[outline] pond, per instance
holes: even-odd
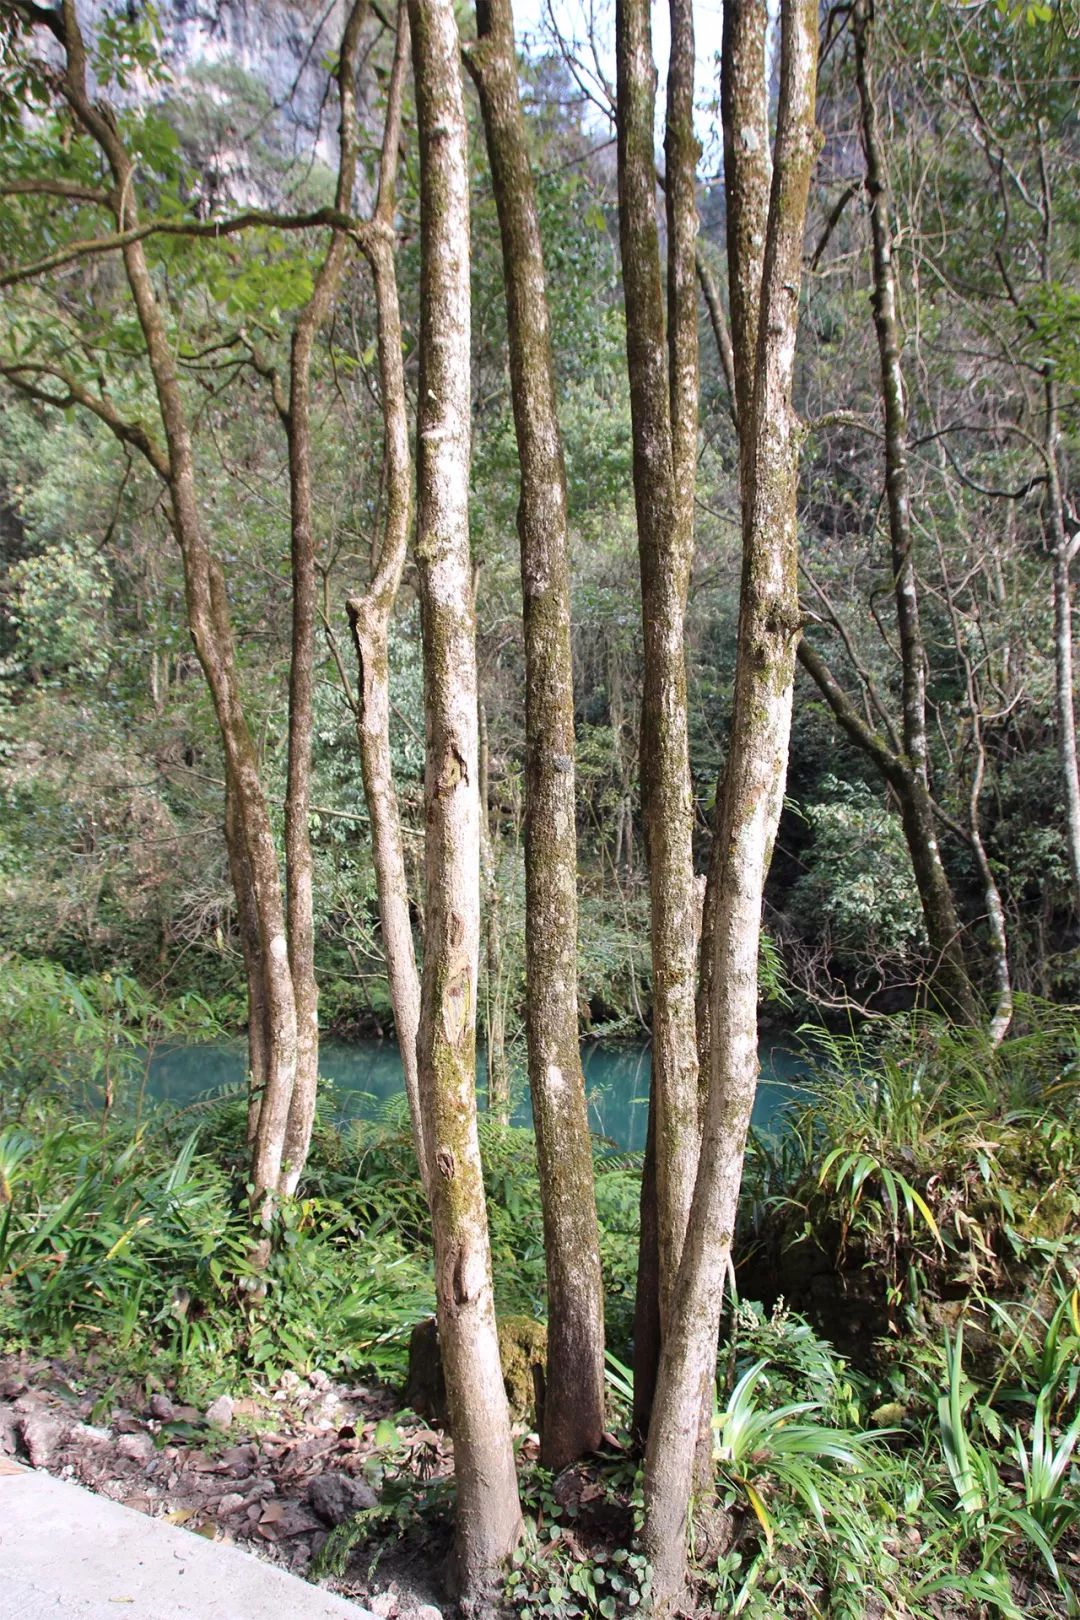
[[[639,1151],[645,1146],[651,1055],[649,1046],[590,1043],[581,1048],[591,1129],[621,1149]],[[392,1041],[342,1041],[327,1039],[321,1044],[320,1075],[333,1083],[338,1118],[375,1118],[382,1104],[403,1093],[402,1067],[397,1047]],[[246,1043],[239,1041],[205,1045],[161,1046],[150,1057],[146,1097],[181,1108],[245,1080]],[[761,1078],[752,1121],[756,1129],[767,1129],[783,1105],[799,1094],[799,1079],[806,1067],[796,1054],[768,1040],[761,1045]],[[514,1124],[530,1125],[533,1118],[525,1081],[515,1089]],[[478,1055],[478,1088],[482,1102],[485,1090],[484,1052]]]

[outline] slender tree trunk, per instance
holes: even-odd
[[[502,954],[497,859],[490,819],[489,756],[486,710],[482,699],[479,705],[479,750],[481,865],[483,896],[485,979],[484,1023],[486,1044],[487,1109],[505,1125],[509,1123],[509,1077],[505,1045],[505,1023],[502,995]],[[474,590],[478,572],[474,569]]]
[[[739,417],[751,442],[743,460],[743,568],[732,730],[717,831],[721,865],[717,884],[712,989],[712,1062],[703,1138],[687,1238],[665,1331],[646,1457],[644,1545],[653,1567],[655,1609],[668,1614],[681,1596],[685,1575],[687,1518],[703,1399],[715,1374],[715,1348],[725,1275],[729,1261],[744,1149],[757,1082],[757,974],[762,895],[784,793],[798,627],[796,499],[800,434],[791,399],[806,202],[817,145],[814,117],[817,46],[817,0],[784,0],[781,10],[781,61],[774,176],[764,251],[756,356],[737,347],[734,360],[752,408]],[[755,27],[743,36],[755,70],[752,75],[740,51],[724,58],[725,118],[736,132],[745,127],[738,85],[752,80],[763,55],[764,8],[757,8]],[[738,188],[738,171],[724,177],[729,190]]]
[[[288,766],[285,811],[285,838],[288,944],[297,1020],[297,1066],[284,1143],[282,1191],[294,1194],[308,1154],[316,1104],[319,1053],[318,992],[314,961],[313,862],[309,828],[315,634],[317,599],[311,455],[311,367],[315,341],[336,295],[350,249],[345,233],[334,230],[328,250],[316,276],[311,298],[296,320],[291,344],[289,395],[284,421],[288,438],[291,518],[292,621],[290,657]],[[338,213],[350,212],[357,165],[356,71],[361,31],[368,12],[367,0],[356,0],[346,22],[337,64],[340,153],[335,204]]]
[[[731,318],[730,335],[724,332],[717,291],[705,294],[722,366],[729,379],[730,407],[739,442],[741,489],[748,488],[755,368],[765,238],[767,230],[772,172],[766,57],[767,11],[765,0],[748,0],[725,8],[723,13],[721,103],[727,212],[726,240]],[[696,1020],[702,1118],[709,1085],[712,1044],[713,958],[716,938],[717,889],[723,864],[718,829],[724,790],[723,774],[717,781],[713,832],[703,905],[696,1004]]]
[[[153,378],[168,454],[157,452],[143,433],[139,442],[168,489],[171,523],[182,555],[189,631],[211,694],[223,746],[233,822],[246,863],[252,909],[257,921],[258,949],[265,1006],[266,1054],[265,1079],[252,1153],[252,1210],[264,1221],[270,1216],[279,1187],[286,1124],[297,1062],[296,1018],[276,849],[256,755],[242,706],[228,605],[222,578],[205,539],[197,494],[193,443],[168,333],[141,241],[126,242],[121,259]],[[54,33],[66,56],[58,87],[73,114],[101,150],[113,177],[117,227],[123,231],[137,224],[133,165],[110,110],[90,97],[86,53],[74,0],[65,0],[62,9],[39,18]]]
[[[697,396],[694,170],[696,151],[692,129],[693,31],[689,0],[671,0],[672,42],[667,111],[668,284],[667,331],[661,282],[653,142],[655,85],[648,0],[619,0],[616,15],[619,203],[644,641],[640,769],[650,880],[653,987],[653,1086],[656,1092],[656,1172],[661,1326],[684,1241],[699,1142],[694,950],[693,817],[688,748],[684,621],[692,555]]]
[[[907,452],[907,400],[902,365],[902,338],[897,310],[897,290],[886,171],[878,132],[876,95],[870,51],[873,0],[856,0],[852,21],[872,242],[874,320],[879,352],[885,435],[886,486],[893,581],[902,677],[902,739],[913,790],[901,801],[902,816],[935,960],[935,981],[946,1008],[967,1023],[977,1021],[977,1007],[964,958],[961,931],[940,852],[930,800],[926,714],[926,661],[915,567]]]
[[[661,1344],[660,1299],[660,1265],[656,1181],[656,1125],[657,1095],[655,1086],[650,1086],[645,1150],[643,1160],[639,1207],[639,1234],[635,1294],[633,1354],[633,1394],[632,1433],[635,1444],[644,1447],[647,1438],[658,1374]]]
[[[1065,525],[1064,503],[1058,459],[1059,413],[1056,382],[1048,375],[1044,383],[1046,410],[1045,450],[1048,476],[1047,501],[1047,526],[1050,538],[1055,649],[1055,701],[1059,756],[1065,805],[1066,834],[1076,917],[1080,918],[1080,772],[1077,755],[1074,689],[1072,608],[1070,570],[1080,546],[1080,532],[1068,537]]]
[[[381,156],[378,197],[372,224],[359,238],[373,276],[377,311],[378,349],[383,418],[386,502],[383,532],[368,592],[349,599],[347,607],[358,663],[356,725],[366,803],[371,824],[373,860],[388,979],[414,1142],[425,1192],[430,1198],[430,1182],[419,1091],[417,1047],[421,997],[412,928],[399,805],[393,778],[390,741],[389,630],[406,557],[411,507],[411,465],[400,312],[395,263],[394,210],[403,89],[409,54],[408,4],[401,0]]]
[[[254,1147],[266,1078],[267,1046],[266,1008],[263,969],[260,953],[258,923],[247,856],[236,813],[234,793],[226,781],[224,831],[232,885],[237,907],[237,923],[245,969],[248,1005],[248,1100],[246,1142],[249,1150]]]
[[[1008,1032],[1013,1016],[1013,995],[1010,971],[1005,913],[999,888],[982,838],[979,805],[985,773],[985,750],[980,723],[976,717],[973,723],[976,753],[976,765],[969,791],[968,818],[971,845],[983,887],[995,996],[988,1032],[993,1046],[999,1045]]]
[[[420,150],[421,272],[417,557],[424,651],[426,860],[426,922],[418,1053],[420,1093],[431,1186],[438,1326],[454,1443],[457,1490],[456,1565],[464,1607],[474,1610],[483,1604],[497,1569],[515,1544],[521,1520],[507,1402],[500,1364],[492,1290],[489,1238],[476,1120],[475,1047],[479,935],[479,815],[475,625],[469,544],[470,359],[469,170],[456,21],[451,0],[410,0]]]
[[[1080,774],[1078,770],[1074,694],[1072,615],[1070,564],[1080,541],[1079,535],[1055,547],[1052,558],[1055,637],[1055,697],[1059,750],[1065,801],[1067,838],[1075,910],[1080,916]]]
[[[546,1389],[541,1439],[541,1461],[558,1471],[598,1445],[604,1428],[603,1298],[590,1136],[580,1056],[577,1004],[577,865],[573,701],[565,469],[557,412],[544,267],[534,189],[518,88],[511,0],[478,0],[478,41],[465,58],[479,91],[501,232],[513,406],[521,475],[518,520],[521,556],[526,681],[525,854],[526,902],[527,1046],[544,1226],[548,1314]]]

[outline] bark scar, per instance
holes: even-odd
[[[452,1180],[456,1172],[456,1161],[452,1150],[444,1146],[437,1149],[435,1157],[436,1166],[445,1179]]]
[[[469,1304],[475,1296],[475,1291],[470,1290],[466,1276],[467,1250],[463,1243],[453,1243],[445,1252],[440,1269],[440,1284],[439,1293],[443,1307],[451,1319],[457,1319],[463,1307]]]

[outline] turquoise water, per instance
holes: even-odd
[[[645,1144],[651,1059],[649,1047],[591,1043],[581,1049],[592,1131],[622,1149],[642,1150]],[[322,1042],[320,1057],[320,1075],[333,1083],[340,1116],[373,1118],[385,1102],[402,1095],[403,1079],[398,1049],[392,1041]],[[181,1108],[221,1090],[244,1083],[247,1045],[238,1041],[198,1046],[162,1046],[150,1057],[146,1097]],[[782,1105],[797,1095],[802,1065],[796,1054],[768,1042],[761,1047],[762,1072],[752,1121],[757,1129],[767,1128]],[[531,1109],[524,1081],[517,1088],[513,1122],[531,1125]],[[478,1090],[484,1096],[484,1057],[478,1059]]]

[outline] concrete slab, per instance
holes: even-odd
[[[0,1471],[0,1620],[279,1620],[376,1620],[367,1609],[307,1583],[235,1547],[212,1542],[39,1471]]]

